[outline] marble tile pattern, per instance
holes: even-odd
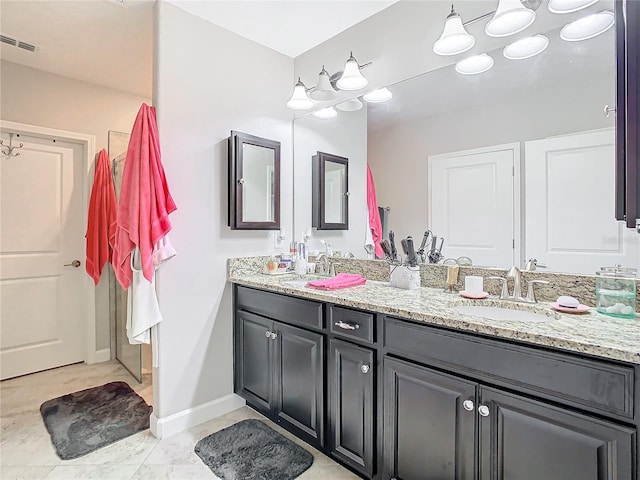
[[[630,319],[621,319],[598,314],[593,308],[586,314],[562,314],[552,311],[549,302],[540,301],[533,309],[552,313],[548,322],[501,321],[459,313],[454,307],[468,301],[455,294],[443,293],[441,281],[436,288],[422,286],[419,290],[403,290],[390,287],[386,281],[370,281],[365,285],[334,291],[324,291],[286,282],[300,278],[295,275],[272,276],[261,273],[262,269],[252,270],[251,265],[263,265],[258,260],[241,267],[244,261],[240,259],[229,259],[229,282],[286,294],[333,303],[480,334],[498,337],[633,363],[640,364],[640,318]],[[500,301],[493,294],[489,299],[475,302],[481,305],[502,306],[509,308],[530,310],[532,306],[510,302]],[[422,274],[423,285],[435,283],[437,277],[444,274],[444,267],[439,271],[425,264]],[[587,290],[579,278],[572,285]],[[476,273],[480,271],[485,275],[487,271],[470,268],[466,273]],[[553,301],[559,294],[571,294],[565,291],[552,294]],[[550,279],[556,276],[551,274],[541,274]],[[568,279],[564,283],[555,285],[571,285]],[[488,282],[491,293],[497,293]],[[376,261],[382,265],[388,269],[385,262]],[[578,293],[577,298],[586,303]]]
[[[117,362],[111,361],[92,365],[76,364],[0,382],[0,480],[80,479],[113,480],[178,480],[195,479],[219,480],[194,452],[194,445],[204,437],[244,419],[259,419],[307,450],[314,456],[314,464],[298,478],[302,480],[355,480],[359,478],[322,453],[292,435],[250,408],[244,407],[167,438],[156,439],[148,429],[74,460],[61,460],[56,454],[39,412],[39,405],[49,399],[68,393],[100,385],[112,381],[125,381],[151,405],[152,399],[151,375],[144,376],[141,385]]]

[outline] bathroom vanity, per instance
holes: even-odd
[[[249,405],[367,479],[502,479],[571,480],[602,479],[637,480],[639,451],[637,432],[640,422],[640,322],[602,316],[598,314],[568,315],[552,312],[547,303],[535,306],[545,319],[533,322],[488,319],[461,313],[455,307],[466,301],[437,289],[397,290],[381,282],[368,282],[364,286],[331,292],[308,289],[302,283],[260,274],[231,273],[229,279],[234,285],[235,390]],[[491,299],[483,304],[518,307]]]

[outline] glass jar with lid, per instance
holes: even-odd
[[[599,313],[611,316],[625,318],[636,318],[636,280],[637,270],[633,268],[624,268],[619,265],[614,267],[602,267],[596,274],[596,308]]]

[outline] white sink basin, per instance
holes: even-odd
[[[469,305],[461,305],[453,307],[458,311],[465,314],[496,320],[531,322],[537,322],[548,321],[554,318],[553,313],[551,316],[526,310],[520,310],[509,308],[503,308],[495,306]]]

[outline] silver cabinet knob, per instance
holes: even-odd
[[[481,417],[488,417],[490,412],[489,407],[485,405],[481,405],[478,407],[478,411]]]
[[[365,374],[370,370],[370,366],[365,364],[366,365],[362,365],[360,369],[361,369],[362,373]]]
[[[241,185],[245,183],[245,180],[242,178],[241,178],[237,180],[238,184],[242,184]]]
[[[273,341],[274,340],[277,338],[277,334],[273,332],[271,332],[270,337]]]
[[[340,328],[347,330],[355,330],[360,328],[359,324],[346,322],[345,322],[341,320],[339,321],[334,323],[334,325]]]
[[[266,338],[270,338],[271,337],[271,333],[270,331],[266,331],[265,334]]]
[[[474,402],[471,400],[465,400],[463,403],[463,408],[467,411],[473,411],[474,407]]]
[[[81,263],[81,261],[79,260],[75,260],[68,264],[64,264],[64,266],[71,266],[75,268],[76,268],[80,267]]]

